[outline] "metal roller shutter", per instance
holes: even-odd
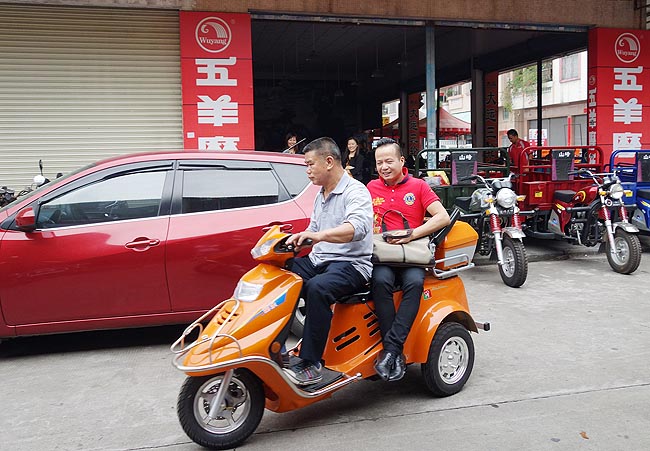
[[[38,170],[38,160],[43,159],[46,176],[52,178],[58,172],[65,173],[102,158],[127,153],[154,150],[173,150],[182,148],[182,111],[178,11],[136,10],[63,7],[43,7],[0,5],[0,184],[18,190],[29,184]]]

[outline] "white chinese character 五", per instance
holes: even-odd
[[[627,102],[620,98],[614,98],[616,104],[613,106],[614,110],[614,115],[613,122],[621,122],[625,124],[630,124],[634,122],[642,122],[642,104],[638,104],[638,101],[635,97],[627,101]]]
[[[215,150],[234,151],[238,150],[237,144],[241,138],[237,137],[213,136],[215,137],[199,137],[198,141],[200,150]]]
[[[643,66],[639,66],[635,68],[613,68],[615,81],[616,80],[620,81],[620,84],[614,84],[613,90],[624,91],[642,91],[643,86],[637,84],[637,79],[636,74],[641,74],[643,71]]]
[[[595,88],[588,90],[588,107],[595,107],[596,105],[596,88]]]
[[[231,97],[227,95],[223,95],[214,101],[208,96],[198,96],[201,101],[197,104],[198,114],[198,123],[211,124],[215,126],[221,126],[225,124],[234,124],[238,123],[238,102],[231,102]]]
[[[197,72],[208,75],[206,78],[196,78],[196,86],[237,86],[237,79],[228,79],[228,68],[222,66],[233,66],[236,62],[236,56],[224,59],[195,59],[195,63],[197,66]]]
[[[642,133],[634,133],[626,132],[624,133],[613,133],[613,146],[614,150],[640,150],[642,146],[641,143]]]

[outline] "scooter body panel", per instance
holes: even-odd
[[[256,300],[251,302],[239,301],[231,298],[219,309],[198,338],[207,340],[191,349],[184,358],[183,366],[198,368],[234,359],[242,355],[253,355],[270,357],[271,353],[279,353],[282,344],[278,338],[288,325],[296,306],[302,286],[302,279],[292,272],[267,264],[260,264],[241,277],[242,282],[263,287]]]

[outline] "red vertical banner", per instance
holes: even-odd
[[[587,116],[588,144],[601,146],[607,155],[616,150],[636,150],[650,147],[650,132],[644,122],[650,121],[650,31],[596,28],[589,31]]]
[[[252,73],[251,22],[250,15],[208,12],[191,12],[181,11],[179,15],[184,145],[185,149],[214,150],[254,150],[253,78]]]
[[[419,119],[419,111],[421,104],[421,92],[408,94],[408,155],[416,155],[420,150]]]
[[[498,72],[489,72],[484,75],[484,145],[487,147],[499,147],[498,137]]]

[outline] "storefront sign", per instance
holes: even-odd
[[[496,147],[499,145],[498,138],[498,72],[491,72],[484,75],[484,109],[485,115],[484,122],[485,126],[484,133],[485,147]]]
[[[421,92],[417,92],[408,95],[408,155],[416,155],[420,150],[419,119],[419,111],[421,104]]]
[[[588,59],[589,63],[587,110],[588,145],[600,145],[608,156],[613,150],[634,150],[650,147],[650,132],[644,122],[650,121],[650,64],[650,31],[595,28],[589,31],[589,44]]]
[[[214,150],[254,150],[253,78],[252,73],[251,29],[250,15],[207,12],[192,12],[180,11],[180,40],[184,145],[185,149]]]

